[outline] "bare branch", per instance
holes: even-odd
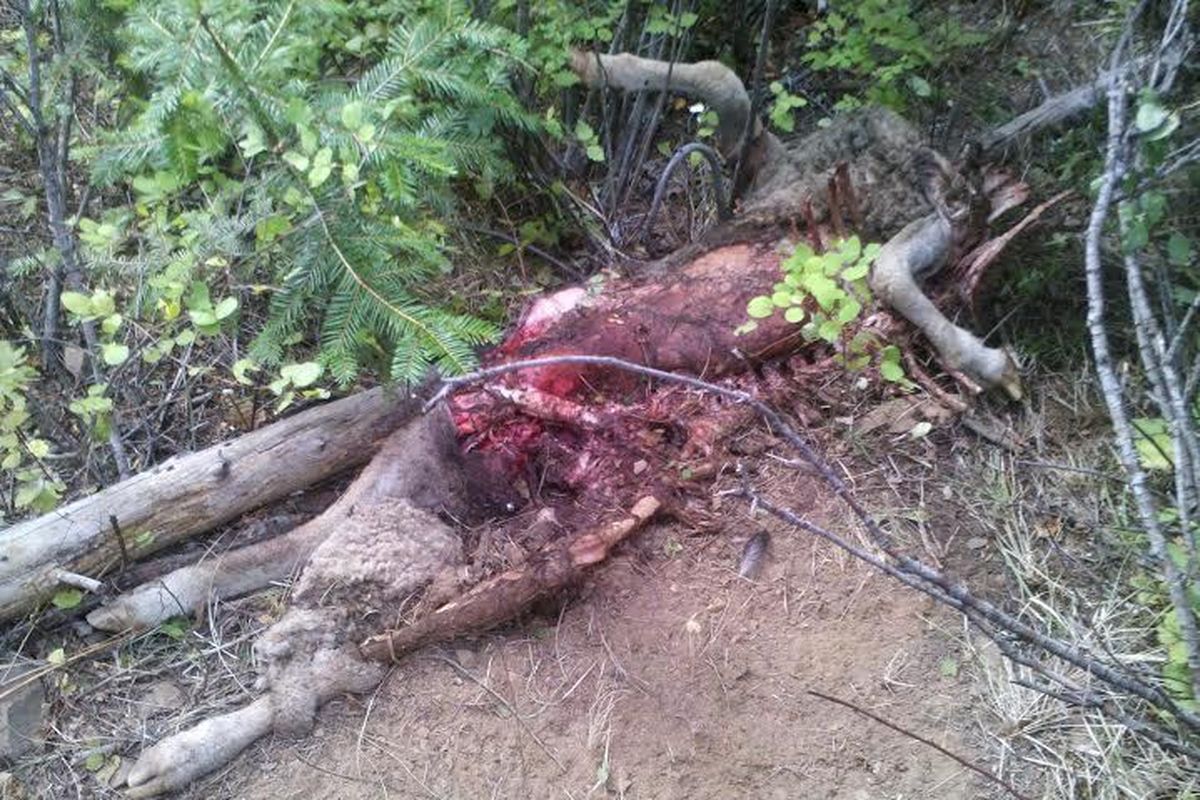
[[[1101,255],[1101,239],[1113,198],[1114,189],[1128,171],[1126,123],[1128,63],[1125,59],[1125,51],[1132,36],[1133,23],[1144,6],[1144,1],[1131,14],[1112,56],[1108,94],[1108,136],[1102,181],[1085,236],[1085,265],[1088,299],[1087,325],[1090,333],[1101,390],[1113,424],[1118,456],[1125,471],[1149,545],[1150,555],[1161,568],[1187,651],[1193,694],[1200,697],[1200,641],[1185,579],[1168,553],[1166,535],[1159,518],[1157,504],[1147,484],[1147,477],[1136,453],[1132,428],[1112,359],[1108,334],[1104,319],[1105,304]],[[1131,274],[1126,279],[1137,283],[1138,277]]]
[[[1017,791],[1011,784],[974,763],[930,740],[904,728],[872,712],[846,700],[814,690],[808,689],[807,694],[844,707],[931,748],[948,757],[1004,789],[1007,793],[1020,800],[1030,800],[1027,796]]]

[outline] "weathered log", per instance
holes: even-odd
[[[180,456],[48,514],[0,531],[0,622],[11,621],[55,593],[65,572],[99,577],[125,562],[141,558],[181,540],[213,528],[248,511],[367,461],[385,436],[420,409],[419,400],[397,396],[379,388],[310,409],[250,433],[195,453]]]

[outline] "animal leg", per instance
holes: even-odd
[[[212,560],[178,569],[157,580],[146,583],[121,596],[111,603],[93,611],[87,617],[88,623],[101,630],[115,631],[152,626],[173,616],[193,614],[201,609],[209,596],[226,597],[245,593],[286,578],[305,562],[314,549],[327,536],[328,526],[320,523],[319,517],[284,535],[227,553]]]
[[[264,695],[245,707],[230,713],[210,718],[192,728],[169,737],[143,753],[130,771],[128,780],[130,798],[146,798],[184,787],[197,778],[228,762],[250,744],[271,730],[273,714],[270,696]]]

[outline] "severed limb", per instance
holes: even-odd
[[[935,272],[949,255],[953,244],[953,228],[945,216],[935,213],[909,224],[883,246],[874,263],[869,280],[872,290],[879,299],[918,327],[933,344],[941,358],[951,371],[960,371],[986,388],[1000,386],[1014,399],[1021,399],[1022,390],[1016,364],[1004,349],[988,347],[974,334],[950,321],[922,291],[915,276]]]

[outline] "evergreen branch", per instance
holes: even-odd
[[[199,24],[208,35],[217,51],[222,62],[234,82],[245,94],[245,100],[255,120],[266,135],[272,148],[278,144],[280,137],[277,132],[273,121],[259,102],[256,93],[247,80],[239,65],[209,24],[207,16],[202,13],[199,18]]]
[[[268,40],[263,47],[249,71],[252,74],[256,73],[263,62],[271,52],[276,42],[290,19],[296,4],[294,0],[292,0],[288,5],[280,17],[278,22],[274,27]]]
[[[378,303],[413,328],[421,332],[427,342],[436,346],[454,365],[457,372],[465,372],[470,364],[456,357],[451,348],[434,331],[415,315],[405,311],[378,292],[355,268],[347,258],[333,235],[324,212],[312,191],[307,188],[303,175],[298,175],[299,179],[312,203],[327,243],[348,275],[354,280],[358,287]]]

